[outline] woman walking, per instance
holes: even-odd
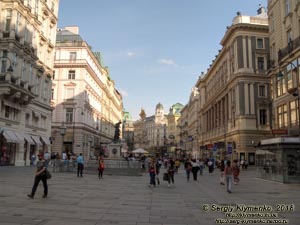
[[[230,193],[231,193],[232,181],[233,172],[233,168],[232,168],[230,160],[229,159],[226,163],[225,167],[224,174],[226,178],[227,192]]]
[[[168,176],[168,187],[170,187],[171,181],[173,185],[174,183],[174,175],[175,169],[174,164],[172,164],[174,165],[170,164],[167,170]]]
[[[234,184],[237,185],[239,183],[240,179],[239,180],[240,169],[238,164],[238,160],[236,159],[234,160],[233,169],[233,176]]]
[[[99,156],[98,163],[98,177],[99,179],[103,178],[103,174],[105,166],[104,161],[101,156]]]
[[[149,168],[150,182],[149,187],[154,187],[156,186],[156,182],[155,178],[156,174],[156,165],[155,167],[154,162],[151,162]]]

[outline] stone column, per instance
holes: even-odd
[[[16,149],[16,155],[15,162],[15,166],[23,166],[25,165],[24,156],[24,141],[23,141],[19,143],[18,142]]]

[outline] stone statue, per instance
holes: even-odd
[[[114,125],[115,127],[115,132],[113,140],[113,142],[115,142],[119,141],[120,137],[120,124],[123,122],[120,121]]]

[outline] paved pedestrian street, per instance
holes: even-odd
[[[39,186],[34,199],[29,199],[26,195],[30,193],[33,183],[34,167],[0,167],[0,225],[7,225],[116,225],[182,225],[235,224],[245,222],[249,224],[264,224],[263,219],[279,224],[287,222],[292,225],[300,224],[300,184],[284,184],[262,180],[255,178],[255,171],[253,167],[246,171],[242,171],[240,184],[232,186],[234,191],[230,194],[226,192],[225,187],[219,184],[219,170],[209,175],[206,169],[204,175],[196,181],[187,182],[182,169],[175,176],[175,185],[168,188],[167,183],[162,180],[162,173],[160,174],[161,184],[153,189],[148,187],[149,175],[137,176],[108,176],[104,175],[104,179],[99,180],[95,171],[90,171],[81,178],[77,178],[76,173],[52,173],[52,178],[48,180],[49,190],[48,198],[42,198],[43,192],[42,182]],[[223,211],[227,211],[227,216],[240,216],[240,218],[228,218]],[[219,218],[224,220],[215,220]]]

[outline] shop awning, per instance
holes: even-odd
[[[29,144],[34,145],[35,145],[35,143],[31,137],[30,135],[26,134],[24,134],[24,138]]]
[[[20,142],[17,137],[14,133],[14,131],[8,130],[4,130],[3,135],[8,143],[18,143]]]
[[[41,136],[42,142],[44,142],[45,145],[50,145],[51,144],[49,138],[48,138]]]
[[[24,142],[24,135],[21,133],[15,131],[14,133],[18,140],[18,143]]]
[[[39,145],[43,145],[40,140],[40,137],[39,136],[35,136],[33,135],[31,136],[35,143]]]

